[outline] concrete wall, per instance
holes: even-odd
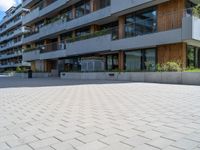
[[[111,42],[111,35],[109,34],[107,35],[101,36],[85,40],[79,41],[72,43],[71,43],[67,45],[66,54],[68,56],[77,54],[81,54],[95,52],[101,51],[110,50]]]
[[[82,79],[89,80],[112,80],[140,82],[158,83],[177,84],[183,84],[200,85],[200,73],[196,73],[178,72],[126,72],[120,73],[114,72],[86,73],[67,73],[63,72],[62,74],[61,72],[61,79],[78,79],[78,80]]]
[[[185,40],[200,40],[200,19],[196,17],[192,16],[194,17],[190,16],[186,16],[188,17],[184,17],[182,21],[183,22],[182,25],[183,23],[182,32],[182,39]]]
[[[40,58],[40,50],[33,50],[35,51],[24,52],[22,56],[24,61],[26,61],[39,60]]]
[[[127,38],[119,40],[112,41],[112,50],[129,49],[141,48],[150,47],[158,45],[174,43],[178,43],[182,41],[181,36],[182,34],[181,29],[175,29],[173,30],[165,31],[161,32],[153,33],[139,36]]]
[[[111,4],[112,8],[111,12],[114,13],[119,12],[123,10],[138,6],[144,4],[148,2],[152,2],[154,0],[123,0],[123,3],[122,0],[111,0]]]
[[[34,78],[44,78],[51,77],[51,73],[33,73],[32,76]],[[28,74],[26,73],[15,73],[11,76],[15,77],[22,78],[28,78]]]

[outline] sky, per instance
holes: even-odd
[[[21,3],[21,0],[0,0],[0,22],[5,14],[4,12],[10,8],[12,6],[16,6]]]

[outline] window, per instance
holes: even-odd
[[[126,62],[125,65],[126,71],[139,71],[141,70],[141,66],[142,54],[140,50],[136,50],[138,51],[126,52],[125,54],[126,58]]]
[[[126,71],[143,71],[141,70],[150,71],[155,71],[156,67],[156,50],[154,49],[146,49],[144,50],[137,50],[133,51],[125,52],[125,65]]]
[[[200,65],[200,48],[192,46],[188,46],[187,49],[187,66],[190,67],[196,67],[197,68],[198,67],[199,69]]]
[[[155,8],[149,8],[149,9],[141,11],[140,11],[130,14],[126,16],[125,24],[125,33],[126,37],[128,37],[140,35],[156,32],[157,28],[157,12]]]
[[[105,7],[110,6],[110,0],[99,0],[100,4],[100,9]]]
[[[88,27],[86,28],[80,29],[76,31],[76,37],[84,36],[90,33],[90,28]]]
[[[150,49],[143,51],[145,52],[144,55],[144,60],[145,70],[148,71],[155,71],[156,69],[156,63],[155,59],[156,61],[156,56],[155,49]]]
[[[90,5],[90,1],[86,0],[85,0],[81,2],[76,5],[76,18],[83,16],[90,13],[91,9]]]
[[[106,68],[108,71],[112,71],[118,69],[118,65],[119,67],[118,62],[118,54],[114,54],[112,55],[107,55],[106,58]]]
[[[66,14],[66,21],[69,21],[73,19],[73,16],[72,9],[71,9],[67,11]]]

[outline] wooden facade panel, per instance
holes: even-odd
[[[182,23],[182,20],[184,12],[183,12],[185,8],[185,0],[171,0],[171,1],[163,3],[159,5],[158,6],[158,31],[164,31],[172,29],[181,27]]]
[[[171,61],[176,61],[180,62],[183,66],[184,67],[186,67],[186,43],[179,43],[175,44],[165,45],[158,46],[157,51],[157,59],[159,64],[161,64]]]

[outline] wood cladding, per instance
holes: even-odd
[[[118,54],[119,64],[119,70],[122,71],[124,70],[124,51],[120,51]]]
[[[162,45],[157,47],[157,59],[159,64],[165,63],[169,61],[176,61],[180,62],[183,66],[184,67],[186,67],[186,43],[176,43],[178,44]]]
[[[170,0],[170,1],[163,3],[159,5],[158,6],[158,13],[157,11],[158,17],[158,31],[164,31],[172,29],[181,27],[182,23],[182,20],[184,12],[183,12],[185,8],[185,0]]]
[[[125,21],[125,16],[120,16],[119,19],[119,30],[118,28],[119,39],[122,39],[124,37],[125,33],[124,29]]]

